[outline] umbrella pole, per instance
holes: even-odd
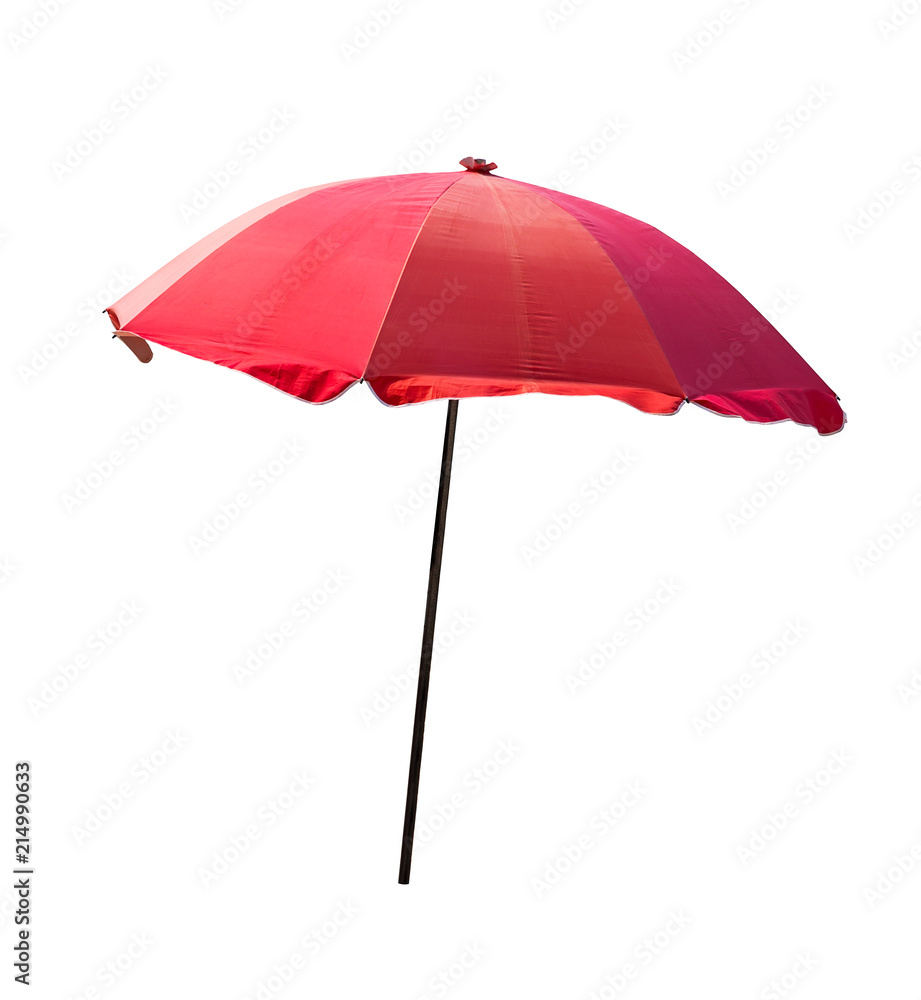
[[[406,801],[399,878],[399,884],[409,884],[421,764],[425,720],[431,663],[433,651],[435,622],[452,463],[458,401],[450,398],[448,405],[440,479],[436,510],[429,580],[424,623]]]

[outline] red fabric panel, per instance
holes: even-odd
[[[761,423],[787,419],[814,426],[821,434],[839,431],[845,419],[834,393],[765,318],[721,276],[691,252],[650,225],[603,206],[555,191],[525,185],[543,193],[569,212],[594,236],[629,282],[689,399],[711,409]]]
[[[313,192],[332,185],[327,184],[299,190],[272,200],[245,213],[206,236],[180,254],[122,297],[107,310],[117,328],[124,328],[145,308],[179,278],[226,242],[260,219],[282,207]]]
[[[300,398],[320,403],[332,399],[360,377],[406,258],[429,207],[461,174],[418,174],[351,181],[311,190],[306,196],[286,202],[247,225],[213,248],[186,270],[123,327],[153,342],[248,373]],[[131,297],[149,297],[148,281],[159,290],[160,278],[157,274],[112,307],[120,319]]]
[[[597,394],[617,398],[649,412],[674,412],[685,395],[640,307],[612,261],[577,221],[543,196],[510,181],[471,172],[465,174],[433,205],[409,257],[364,376],[381,399],[392,405],[435,398],[468,395],[505,395],[534,391],[564,394]]]

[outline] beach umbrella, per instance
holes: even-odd
[[[836,394],[745,298],[697,256],[658,230],[629,216],[572,195],[499,176],[494,163],[466,157],[461,171],[408,174],[348,180],[296,191],[253,209],[193,245],[106,309],[118,336],[145,363],[153,356],[148,341],[243,372],[304,401],[326,403],[361,382],[388,406],[448,399],[410,760],[399,881],[409,881],[458,400],[469,396],[501,396],[532,392],[609,397],[650,413],[671,414],[687,403],[761,424],[790,420],[829,435],[841,429],[845,419]]]

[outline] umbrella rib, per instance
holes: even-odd
[[[441,200],[465,174],[461,172],[454,181],[445,188],[432,202],[417,229],[398,276],[394,284],[392,293],[382,316],[378,331],[371,345],[361,376],[359,381],[364,381],[371,360],[374,356],[381,334],[388,317],[401,282],[416,245],[425,226],[432,212]]]
[[[642,315],[653,338],[667,364],[676,384],[680,387],[682,394],[682,402],[691,402],[682,382],[674,368],[667,352],[659,339],[642,303],[638,297],[618,264],[611,256],[601,242],[583,221],[579,219],[563,206],[559,206],[581,227],[591,241],[595,244],[621,277],[629,289],[631,297]]]
[[[533,382],[537,381],[534,369],[534,359],[531,337],[531,314],[529,310],[524,280],[525,262],[520,252],[513,225],[508,209],[500,195],[501,188],[497,186],[489,186],[503,224],[503,228],[513,279],[512,284],[516,299],[514,314],[515,330],[519,361],[522,367],[527,369],[527,379]]]

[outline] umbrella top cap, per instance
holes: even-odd
[[[498,167],[496,163],[487,163],[485,159],[469,157],[466,157],[458,162],[469,171],[483,173],[487,174]]]

